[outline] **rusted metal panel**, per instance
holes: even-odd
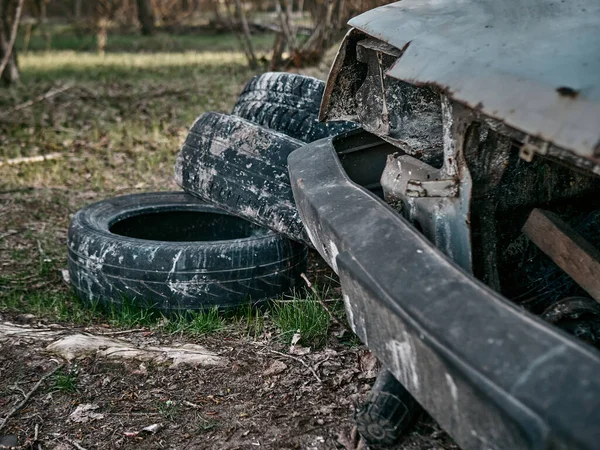
[[[472,254],[470,218],[470,206],[472,191],[472,180],[462,151],[463,129],[471,119],[463,117],[461,104],[457,108],[446,98],[441,98],[442,111],[443,163],[439,169],[407,154],[388,155],[387,164],[382,174],[381,183],[386,201],[401,211],[403,215],[423,232],[433,243],[467,272],[472,272]]]
[[[372,10],[350,21],[350,25],[403,51],[402,55],[386,74],[391,77],[419,85],[433,85],[445,91],[447,96],[521,131],[595,162],[600,162],[600,34],[600,3],[596,0],[553,1],[545,0],[513,0],[509,2],[494,0],[405,0]]]

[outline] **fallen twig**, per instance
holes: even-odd
[[[301,359],[292,355],[287,354],[274,350],[269,349],[270,352],[275,354],[295,360],[299,362],[303,365],[310,370],[319,383],[322,383],[322,381],[315,370],[304,361]]]
[[[0,240],[2,240],[6,238],[7,237],[15,235],[23,232],[27,230],[26,229],[23,229],[19,230],[10,230],[3,234],[0,234]]]
[[[52,89],[45,93],[33,99],[29,100],[14,107],[0,114],[0,119],[5,117],[13,114],[13,113],[31,106],[35,104],[43,101],[58,94],[62,93],[72,88],[73,86],[72,84],[68,84],[56,89]]]
[[[71,439],[58,433],[52,433],[52,437],[53,436],[57,439],[61,439],[68,443],[74,447],[79,450],[87,450],[87,449]]]
[[[48,373],[41,378],[34,386],[20,403],[15,406],[5,417],[0,425],[0,431],[2,430],[8,421],[8,419],[25,406],[31,397],[43,383],[47,379],[64,366],[65,365],[61,363]]]
[[[319,294],[305,274],[301,272],[301,276],[306,283],[308,287],[313,293],[315,297],[330,316],[333,321],[348,331],[348,332],[353,333],[353,331],[344,323],[335,317],[325,302],[321,299]]]
[[[43,162],[42,161],[58,159],[64,156],[62,153],[51,153],[46,155],[40,155],[28,157],[20,157],[4,161],[0,161],[0,167],[7,165],[17,165],[27,163]]]
[[[202,407],[201,406],[194,403],[190,402],[186,400],[185,399],[182,403],[187,406],[196,409],[202,409]]]
[[[67,437],[63,437],[63,439],[74,447],[79,450],[88,450],[82,446],[73,440],[72,440]]]
[[[108,336],[112,336],[128,334],[138,332],[142,332],[147,330],[144,328],[136,328],[138,329],[125,330],[110,332],[102,333],[98,333],[101,335]]]

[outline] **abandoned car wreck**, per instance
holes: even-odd
[[[600,4],[595,1],[404,0],[370,11],[352,20],[326,83],[299,75],[267,72],[249,82],[232,114],[204,113],[193,124],[175,163],[175,178],[185,193],[147,194],[110,200],[83,209],[73,220],[69,234],[69,267],[75,291],[84,299],[117,302],[124,296],[140,298],[163,311],[224,307],[267,298],[297,286],[312,247],[339,276],[349,325],[384,367],[366,402],[356,414],[357,428],[369,446],[393,446],[423,409],[464,449],[598,449],[600,414],[600,238]]]

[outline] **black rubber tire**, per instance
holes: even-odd
[[[291,239],[311,245],[294,202],[287,166],[287,157],[291,152],[304,144],[298,140],[248,121],[239,117],[210,112],[202,115],[195,121],[178,156],[175,172],[176,180],[185,191],[245,219],[283,234]]]
[[[282,133],[305,142],[310,142],[357,128],[357,124],[345,121],[318,122],[318,117],[321,100],[326,84],[321,80],[311,77],[288,73],[268,72],[252,78],[245,87],[239,97],[233,109],[233,114],[268,128]]]
[[[122,196],[95,203],[77,212],[71,222],[68,234],[68,267],[72,286],[79,297],[87,302],[118,306],[129,302],[142,307],[168,312],[199,310],[214,307],[230,307],[245,303],[276,297],[296,286],[307,263],[307,248],[273,232],[226,213],[183,192],[161,192]]]
[[[369,446],[380,447],[388,447],[396,444],[405,432],[416,422],[423,409],[406,389],[388,370],[384,369],[379,373],[376,381],[360,410],[356,412],[355,420],[358,432]]]

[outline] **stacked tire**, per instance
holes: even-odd
[[[233,109],[233,115],[225,115],[211,112],[201,115],[193,124],[176,162],[176,180],[184,190],[225,210],[284,235],[293,240],[312,246],[294,203],[287,167],[287,159],[290,153],[306,143],[340,134],[355,128],[356,124],[346,121],[318,122],[319,108],[325,85],[323,81],[300,75],[284,73],[266,73],[255,77],[246,85]]]
[[[76,294],[86,302],[111,307],[132,306],[155,309],[167,314],[215,307],[226,308],[276,297],[298,285],[306,268],[309,242],[295,208],[287,171],[287,155],[304,143],[352,129],[355,125],[347,122],[321,123],[316,120],[325,83],[313,78],[284,73],[267,73],[255,77],[246,85],[230,115],[207,113],[200,116],[192,126],[176,162],[176,178],[184,192],[162,192],[131,195],[101,201],[78,211],[72,219],[68,235],[68,264],[71,283]]]

